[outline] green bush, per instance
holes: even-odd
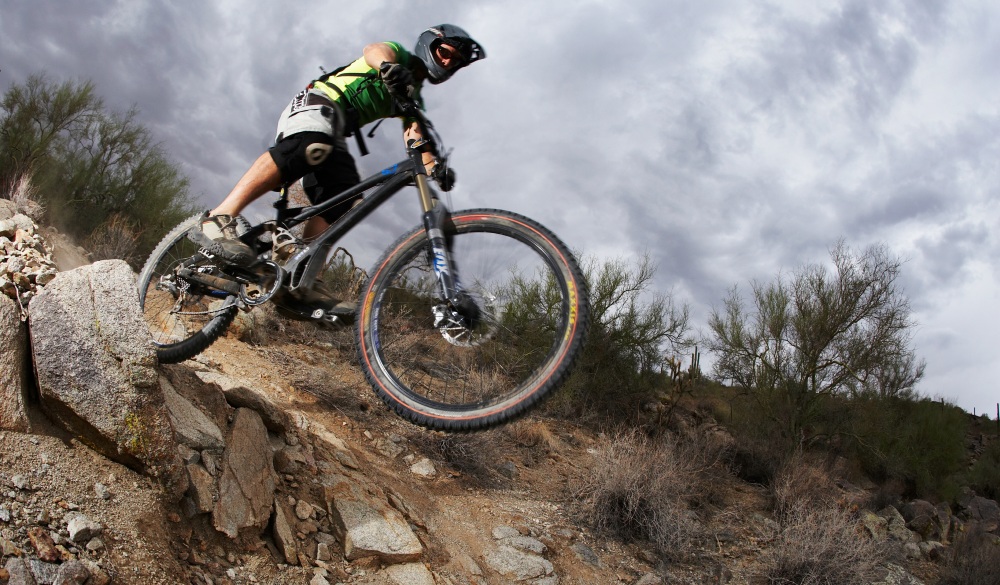
[[[991,499],[1000,500],[1000,441],[994,441],[978,458],[966,474],[966,483],[979,494]]]
[[[549,404],[550,411],[565,417],[597,417],[610,421],[634,420],[636,412],[645,402],[656,400],[661,390],[670,384],[670,358],[692,344],[689,339],[688,306],[676,304],[671,294],[656,293],[649,289],[656,269],[647,255],[632,263],[620,259],[584,262],[584,271],[590,293],[591,317],[588,339],[576,370]],[[545,296],[525,296],[529,303],[538,304]]]
[[[749,304],[735,287],[721,309],[712,311],[709,321],[710,334],[705,343],[715,354],[714,374],[719,381],[728,380],[751,396],[771,427],[776,429],[790,447],[806,447],[814,438],[827,433],[822,421],[834,398],[864,396],[908,396],[913,386],[923,376],[923,363],[917,360],[909,348],[912,324],[909,303],[898,285],[902,263],[883,246],[874,246],[855,253],[841,241],[831,250],[832,272],[826,265],[806,265],[788,275],[780,274],[770,283],[752,282]]]
[[[927,399],[916,400],[898,399],[855,400],[852,405],[856,414],[853,431],[848,439],[849,447],[869,477],[878,482],[901,480],[907,488],[903,496],[948,499],[956,497],[966,463],[965,436],[967,425],[967,414],[953,405]]]

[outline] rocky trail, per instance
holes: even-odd
[[[393,584],[406,585],[759,583],[768,551],[780,543],[769,491],[728,474],[719,474],[709,502],[691,514],[699,525],[697,544],[682,558],[668,558],[649,542],[629,542],[596,531],[579,496],[609,438],[581,424],[533,416],[489,432],[461,435],[429,432],[396,418],[377,400],[356,367],[352,332],[283,321],[263,310],[241,315],[228,334],[196,358],[177,365],[160,366],[143,338],[131,270],[120,260],[83,265],[83,251],[69,246],[54,256],[47,237],[11,206],[0,208],[0,288],[0,462],[0,585],[45,584]],[[881,583],[933,583],[940,570],[936,559],[953,523],[951,512],[919,534],[914,521],[891,508],[865,518],[856,538],[882,538],[896,550]],[[981,518],[994,513],[987,501],[969,501]],[[856,497],[860,490],[845,482],[835,498]],[[690,425],[718,426],[691,412]]]

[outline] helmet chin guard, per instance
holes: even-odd
[[[485,51],[481,45],[470,37],[468,33],[458,26],[447,24],[443,24],[426,29],[419,37],[413,54],[422,60],[427,69],[429,81],[433,84],[437,84],[447,80],[458,70],[476,61],[486,57]],[[440,64],[436,58],[435,51],[440,44],[446,44],[456,49],[461,58],[460,64],[452,69],[447,69]]]

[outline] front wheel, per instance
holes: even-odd
[[[506,211],[483,209],[452,213],[451,255],[463,293],[460,303],[448,303],[440,296],[429,242],[423,227],[412,230],[390,247],[376,266],[363,291],[356,325],[359,359],[366,376],[379,396],[402,417],[427,428],[456,431],[486,429],[521,415],[566,380],[583,344],[589,318],[588,292],[580,268],[568,249],[548,230],[531,219]]]

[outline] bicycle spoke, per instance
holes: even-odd
[[[547,334],[522,313],[526,308],[517,305],[526,301],[525,291],[539,290],[555,279],[550,269],[528,245],[508,237],[489,233],[470,233],[456,237],[454,245],[461,281],[468,283],[466,290],[483,310],[479,324],[473,331],[455,323],[435,330],[431,308],[443,301],[432,297],[428,275],[432,273],[424,250],[416,250],[385,288],[380,302],[379,345],[384,367],[401,383],[426,400],[446,404],[479,405],[502,400],[545,361],[558,340],[554,329]],[[561,297],[545,308],[559,310]],[[529,343],[525,343],[525,331],[530,331]]]

